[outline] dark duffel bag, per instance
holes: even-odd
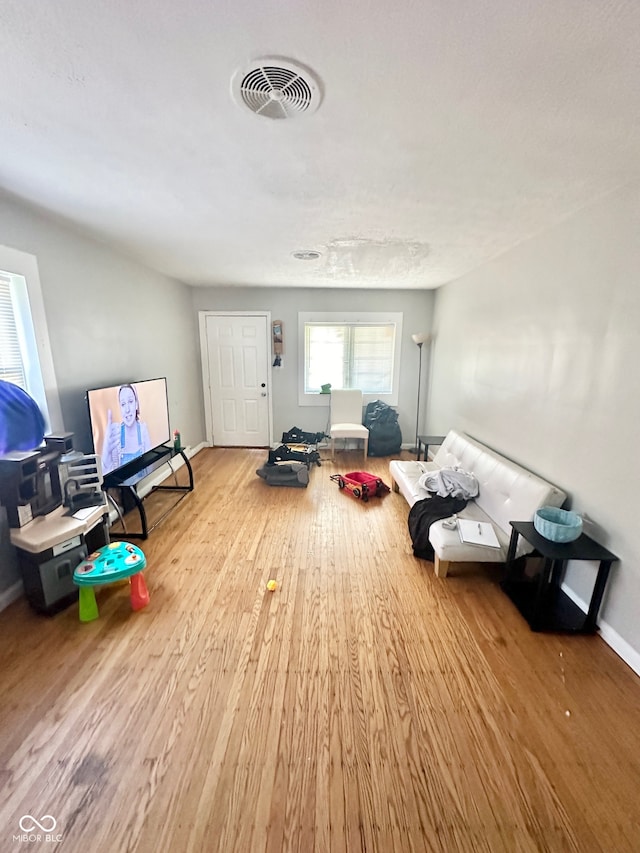
[[[283,444],[295,443],[310,444],[317,444],[325,439],[325,434],[322,432],[316,432],[316,433],[305,431],[295,426],[286,432],[283,432],[281,440]]]
[[[290,464],[275,464],[271,465],[267,464],[256,470],[256,474],[263,479],[271,486],[280,486],[302,488],[306,488],[309,481],[309,471],[305,464],[299,462],[295,462]]]

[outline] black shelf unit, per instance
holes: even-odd
[[[532,522],[511,521],[512,533],[508,552],[505,577],[501,584],[502,588],[528,622],[532,630],[565,633],[591,634],[597,630],[597,617],[612,563],[619,558],[585,534],[570,543],[557,543],[546,539],[537,532]],[[598,562],[599,566],[588,609],[586,614],[562,591],[561,586],[567,564],[569,560]],[[542,557],[542,569],[533,577],[527,577],[524,572],[525,559],[534,556]],[[515,556],[520,535],[535,548],[533,553],[517,560]]]
[[[141,530],[128,532],[119,537],[116,533],[115,538],[147,539],[149,534],[181,501],[194,487],[193,471],[189,460],[183,448],[178,449],[163,445],[144,454],[116,471],[104,476],[103,489],[119,489],[124,509],[137,508],[141,523]],[[138,493],[137,488],[139,484],[156,470],[168,463],[176,456],[180,456],[184,462],[188,473],[189,481],[187,485],[168,485],[162,484],[153,486],[149,493],[142,498]],[[171,491],[180,494],[175,503],[150,527],[143,501],[155,491]]]

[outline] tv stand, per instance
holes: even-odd
[[[190,462],[183,449],[177,449],[163,445],[147,452],[116,471],[104,476],[103,489],[119,489],[122,503],[125,508],[137,508],[140,517],[141,527],[139,531],[126,532],[120,537],[114,533],[115,538],[147,539],[150,533],[194,488],[193,472]],[[180,456],[184,462],[188,473],[189,481],[187,485],[154,485],[146,495],[142,496],[138,493],[138,485],[154,472],[170,462],[175,456]],[[154,491],[172,491],[180,494],[177,500],[149,527],[144,501]]]

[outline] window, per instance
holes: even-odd
[[[366,400],[380,399],[393,405],[397,404],[400,347],[402,320],[402,314],[366,313],[362,314],[300,313],[299,318],[301,351],[303,355],[299,400],[299,405],[326,405],[326,399],[321,394],[322,386],[328,384],[337,389],[353,388],[362,390]]]
[[[63,429],[62,419],[45,317],[36,257],[0,245],[0,378],[18,385],[26,390],[37,403],[45,418],[47,432]]]

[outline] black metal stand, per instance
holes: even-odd
[[[147,539],[149,534],[194,488],[193,472],[190,462],[183,449],[162,446],[146,453],[116,472],[104,476],[103,489],[116,488],[120,490],[123,505],[137,508],[141,523],[141,530],[123,533],[122,536],[112,533],[112,538]],[[142,498],[138,493],[137,488],[140,483],[161,466],[169,463],[175,456],[180,456],[184,462],[189,476],[189,485],[154,485],[149,493]],[[155,491],[171,491],[179,493],[179,497],[150,527],[143,501]]]
[[[423,342],[418,342],[417,345],[419,349],[419,368],[417,393],[416,416],[415,446],[409,450],[411,453],[415,453],[419,460],[420,455],[420,445],[418,436],[419,428],[420,404],[421,379],[422,365],[422,352]]]
[[[555,543],[539,535],[532,522],[511,521],[512,533],[507,557],[506,574],[502,587],[528,622],[532,630],[571,633],[589,634],[597,631],[597,617],[612,562],[617,561],[617,557],[585,534],[570,543]],[[587,613],[583,612],[560,588],[568,560],[600,562]],[[517,561],[515,557],[519,535],[535,547],[534,555],[543,557],[543,569],[533,578],[525,577],[523,566],[525,558]]]

